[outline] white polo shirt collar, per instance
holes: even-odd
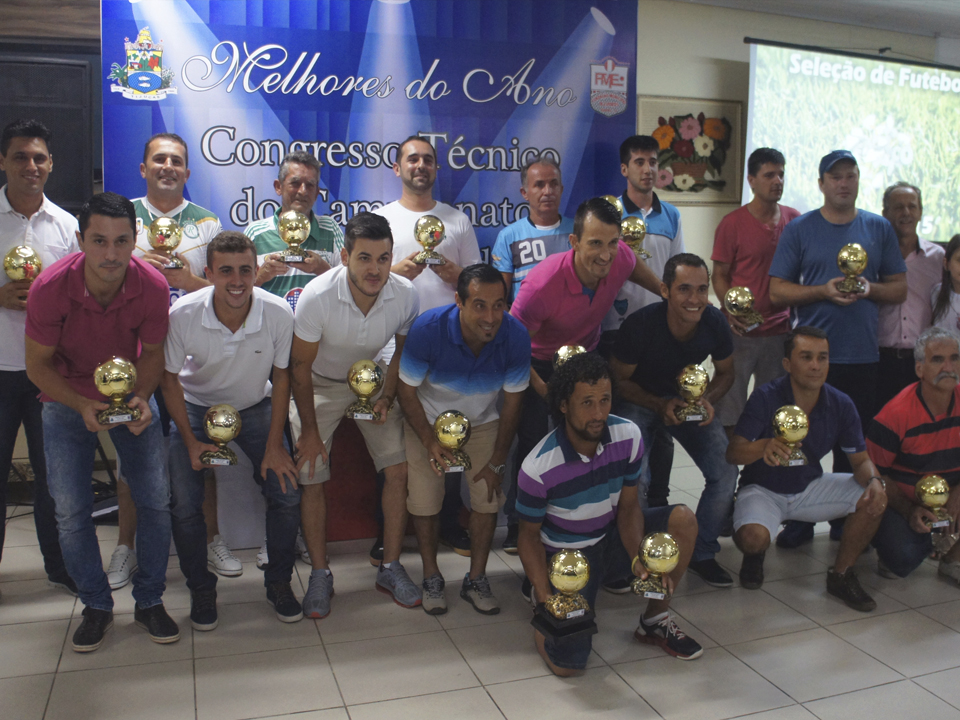
[[[204,303],[201,323],[204,328],[219,331],[225,336],[225,344],[242,342],[247,333],[255,333],[261,331],[263,314],[263,300],[254,292],[252,296],[252,304],[243,324],[236,333],[231,332],[217,317],[214,306],[214,292],[210,292]]]
[[[339,300],[349,305],[358,312],[361,312],[354,299],[349,284],[348,270],[345,265],[343,270],[338,278],[337,293]],[[375,302],[367,314],[367,318],[378,312],[386,301],[391,300],[395,297],[395,291],[389,275],[387,279],[380,291]]]

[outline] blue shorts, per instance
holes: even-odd
[[[604,538],[593,546],[580,549],[587,558],[591,569],[589,582],[580,593],[593,609],[601,584],[633,577],[631,566],[633,556],[628,554],[622,543],[616,524],[612,522],[607,528]],[[592,636],[588,636],[558,644],[550,636],[546,636],[544,645],[548,657],[555,666],[567,669],[581,669],[585,668],[592,646]],[[645,534],[668,531],[669,516],[677,505],[643,509]],[[547,552],[548,563],[553,553]]]

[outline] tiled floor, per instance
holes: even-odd
[[[367,542],[347,543],[330,549],[336,592],[329,618],[284,626],[265,601],[254,549],[238,552],[245,565],[242,578],[220,578],[220,627],[212,633],[192,633],[188,620],[189,599],[174,557],[171,561],[165,603],[183,631],[180,643],[155,646],[133,624],[130,588],[116,592],[117,619],[101,650],[88,655],[73,654],[68,645],[82,606],[72,598],[46,585],[28,507],[8,510],[7,537],[0,574],[0,717],[16,720],[110,720],[114,718],[224,720],[286,717],[292,720],[455,718],[459,720],[602,718],[692,720],[749,717],[754,720],[960,718],[960,589],[937,578],[935,565],[929,562],[907,580],[889,581],[875,575],[873,554],[861,557],[857,570],[879,604],[871,614],[855,613],[825,593],[825,572],[837,547],[822,533],[798,551],[770,550],[765,564],[766,584],[758,591],[713,589],[692,576],[683,581],[672,606],[679,625],[706,648],[701,659],[684,663],[631,639],[641,604],[632,596],[601,595],[598,606],[600,628],[587,671],[581,677],[561,680],[550,675],[532,647],[529,608],[519,595],[520,561],[497,551],[488,568],[503,612],[493,617],[480,616],[458,598],[458,585],[468,561],[448,552],[440,558],[451,612],[439,618],[400,608],[373,590],[374,572],[366,557]],[[678,447],[674,500],[695,504],[703,480]],[[736,575],[741,556],[727,539],[718,560]],[[100,528],[102,554],[108,559],[116,538],[116,528]],[[416,580],[420,579],[419,562],[412,545],[403,560]],[[300,595],[310,569],[298,563],[294,587]]]

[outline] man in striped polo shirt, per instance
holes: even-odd
[[[874,419],[868,431],[867,449],[878,469],[887,479],[886,486],[888,506],[873,541],[878,553],[878,572],[885,577],[904,577],[917,568],[933,549],[931,530],[925,523],[937,518],[917,501],[914,490],[917,481],[929,474],[938,474],[947,481],[951,489],[945,509],[954,520],[946,533],[957,534],[960,521],[960,445],[957,441],[957,428],[960,422],[960,339],[954,332],[933,326],[922,333],[915,344],[914,354],[919,382],[909,385],[884,406]],[[955,543],[939,561],[939,575],[960,583],[960,543]]]
[[[551,555],[562,549],[582,551],[591,566],[590,580],[581,593],[593,609],[601,583],[648,575],[636,556],[645,533],[666,531],[672,534],[681,548],[678,566],[664,579],[669,591],[679,582],[689,562],[698,533],[694,513],[683,504],[642,510],[638,490],[644,444],[639,429],[631,422],[610,414],[614,391],[613,378],[607,363],[598,355],[591,353],[572,357],[552,375],[549,385],[550,407],[557,427],[542,440],[524,460],[519,477],[517,511],[520,519],[519,554],[525,570],[524,594],[532,593],[530,600],[541,603],[553,594],[547,571]],[[680,631],[669,615],[669,596],[662,600],[650,600],[633,636],[639,641],[660,646],[669,654],[687,661],[703,654],[700,645]],[[591,636],[559,643],[535,630],[536,647],[553,674],[571,676],[584,668],[592,647]]]
[[[314,156],[304,151],[287,153],[281,162],[274,188],[282,203],[280,209],[272,216],[250,223],[243,232],[254,241],[257,248],[259,269],[255,284],[286,300],[295,312],[300,293],[309,281],[340,263],[339,256],[343,246],[343,231],[331,217],[314,215],[313,208],[319,194],[320,164]],[[300,263],[285,263],[278,254],[288,247],[280,237],[277,227],[280,214],[292,209],[310,218],[310,234],[302,246],[306,251],[306,259]]]

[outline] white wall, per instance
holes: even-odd
[[[893,50],[934,61],[938,49],[933,38],[863,28],[847,25],[700,5],[672,0],[639,0],[637,94],[743,101],[744,105],[743,121],[745,130],[749,83],[749,46],[742,43],[745,36],[777,41],[859,51],[869,53],[889,45]],[[715,228],[724,215],[734,209],[734,205],[680,206],[685,242],[688,250],[709,259]],[[788,157],[787,182],[815,182],[815,179],[790,178]]]

